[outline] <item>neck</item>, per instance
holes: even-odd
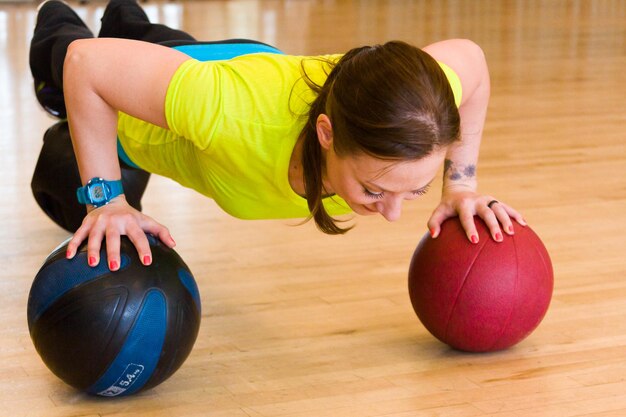
[[[303,136],[300,136],[297,141],[291,154],[288,172],[288,178],[290,186],[295,193],[305,198],[306,196],[304,178],[304,174],[302,166],[302,160],[303,144],[304,140]],[[326,175],[325,163],[324,162],[322,167],[323,185],[323,197],[334,195],[334,193],[327,180]],[[325,160],[325,155],[322,156]],[[323,148],[322,151],[324,153]]]
[[[304,174],[302,167],[302,158],[303,138],[301,135],[296,142],[290,158],[288,173],[288,177],[289,183],[293,191],[300,196],[305,197]]]

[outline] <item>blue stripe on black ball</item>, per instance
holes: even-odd
[[[106,265],[106,246],[101,249],[101,263],[93,268],[87,265],[86,243],[72,260],[65,259],[67,241],[50,254],[35,278],[29,296],[27,313],[29,330],[36,349],[45,363],[54,374],[73,387],[86,392],[103,396],[123,396],[156,386],[173,374],[186,360],[196,340],[200,324],[201,312],[199,292],[193,276],[179,255],[152,236],[148,235],[153,257],[152,265],[148,267],[142,265],[130,240],[123,236],[121,244],[121,265],[118,271],[110,272]]]

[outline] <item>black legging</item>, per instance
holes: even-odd
[[[34,79],[46,82],[62,90],[62,82],[63,64],[68,46],[73,41],[78,39],[93,38],[94,34],[70,7],[59,1],[52,1],[45,4],[39,12],[33,38],[31,42],[29,59],[31,69]],[[171,41],[182,41],[186,43],[192,43],[196,40],[185,32],[170,28],[164,25],[151,23],[142,8],[133,0],[112,0],[107,6],[101,20],[101,28],[98,37],[124,38],[144,41],[154,43],[161,43]]]

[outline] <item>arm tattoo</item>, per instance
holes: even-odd
[[[476,175],[476,167],[474,164],[464,165],[466,166],[456,164],[451,160],[445,158],[444,165],[444,176],[451,180],[456,181],[464,179],[473,179]]]

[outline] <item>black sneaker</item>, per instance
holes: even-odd
[[[63,92],[57,88],[46,83],[46,82],[35,80],[35,94],[38,101],[44,110],[53,116],[64,120],[67,116],[64,99]]]

